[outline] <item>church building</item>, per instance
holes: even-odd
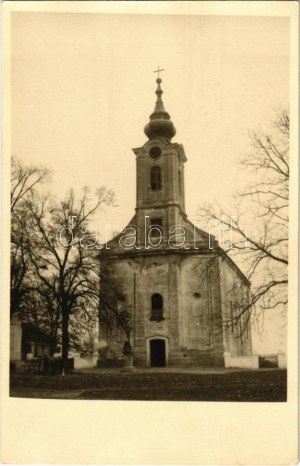
[[[144,131],[148,139],[143,146],[133,149],[136,159],[136,177],[137,181],[135,214],[125,229],[102,248],[100,255],[102,274],[100,308],[100,365],[103,358],[112,362],[122,361],[124,342],[129,339],[133,352],[133,362],[136,367],[190,366],[224,366],[225,356],[248,356],[252,354],[250,319],[250,312],[248,308],[250,284],[237,266],[219,246],[215,238],[193,225],[189,220],[185,211],[185,183],[184,168],[187,158],[182,144],[172,141],[176,133],[174,125],[164,107],[162,97],[161,80],[158,76],[155,108]],[[126,316],[126,325],[109,324],[108,314]],[[242,308],[248,310],[241,313]]]

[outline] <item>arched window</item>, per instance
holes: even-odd
[[[152,320],[159,321],[164,320],[163,315],[163,298],[160,294],[156,293],[151,296],[151,316],[150,320]]]
[[[162,237],[163,232],[162,225],[162,219],[160,218],[151,218],[150,221],[150,233],[151,237],[158,237],[158,238]]]
[[[151,170],[151,190],[155,191],[161,189],[161,168],[158,166],[153,166]]]

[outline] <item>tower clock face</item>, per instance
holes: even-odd
[[[157,146],[154,146],[150,149],[149,154],[152,158],[152,159],[156,159],[160,157],[161,153],[161,149]]]

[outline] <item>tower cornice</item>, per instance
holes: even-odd
[[[132,148],[132,150],[136,156],[148,156],[149,151],[152,147],[156,146],[160,146],[163,150],[162,156],[169,155],[173,152],[177,151],[176,153],[184,164],[187,160],[187,159],[183,145],[178,143],[172,143],[166,139],[160,138],[156,138],[148,141],[142,146],[137,148]]]

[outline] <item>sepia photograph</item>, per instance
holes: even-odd
[[[51,9],[51,2],[44,2],[45,8],[11,11],[9,45],[10,146],[8,155],[10,198],[9,280],[9,397],[21,403],[23,399],[51,400],[52,410],[59,400],[73,400],[72,407],[83,400],[92,411],[96,400],[132,402],[159,402],[156,406],[199,405],[209,401],[211,406],[280,406],[288,403],[290,298],[289,270],[291,218],[290,189],[290,127],[298,123],[291,117],[291,19],[289,15],[189,14],[178,9],[160,14],[147,11],[113,8],[106,12],[79,9]]]

